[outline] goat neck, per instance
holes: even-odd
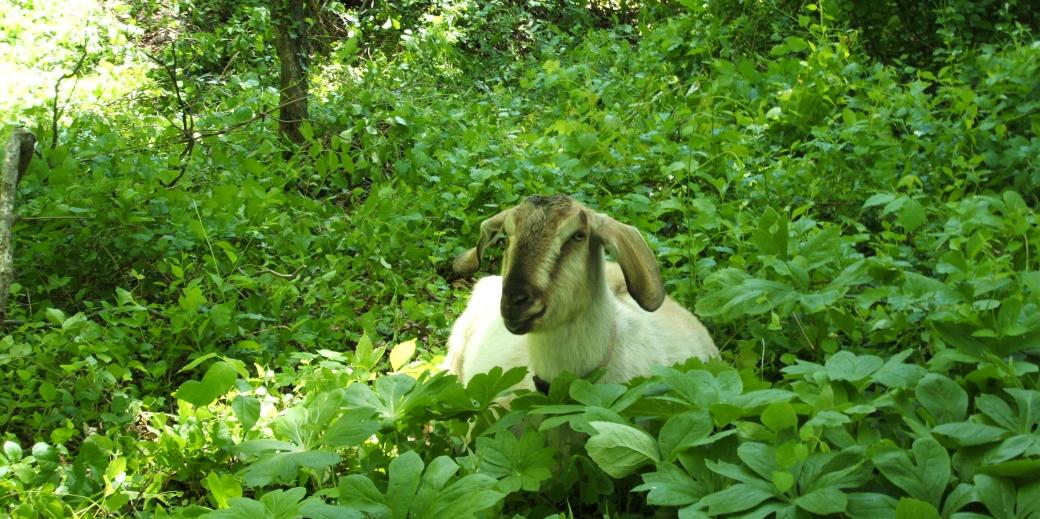
[[[549,382],[564,371],[583,376],[608,364],[618,341],[617,324],[617,303],[604,278],[603,261],[601,257],[597,260],[598,266],[591,275],[592,288],[591,297],[571,319],[554,327],[532,331],[528,335],[531,374]]]

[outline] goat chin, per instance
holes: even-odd
[[[533,376],[549,381],[566,371],[582,376],[601,367],[607,368],[602,382],[623,382],[635,377],[649,375],[655,365],[671,365],[695,357],[705,360],[717,356],[718,352],[710,336],[698,319],[669,297],[655,312],[647,312],[628,293],[621,267],[609,261],[596,281],[597,291],[571,319],[547,328],[538,326],[526,335],[514,335],[507,330],[499,310],[504,280],[501,276],[486,276],[477,282],[465,310],[455,324],[448,342],[448,352],[442,367],[458,376],[465,383],[477,374],[499,367],[506,369],[523,366],[528,368],[528,376],[518,387],[534,390]]]

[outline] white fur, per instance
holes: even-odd
[[[644,311],[624,288],[624,279],[619,265],[596,259],[604,266],[592,276],[598,286],[592,287],[590,299],[573,319],[548,329],[537,329],[524,335],[514,335],[507,330],[499,310],[503,281],[501,276],[487,276],[478,281],[466,308],[455,324],[448,342],[448,351],[443,367],[467,382],[475,375],[499,366],[505,369],[525,365],[529,372],[521,387],[534,389],[532,375],[550,381],[565,370],[583,376],[602,366],[607,367],[602,382],[623,382],[638,376],[650,375],[653,366],[675,364],[696,356],[704,361],[719,354],[705,327],[695,317],[670,298],[666,298],[661,307],[653,312]]]

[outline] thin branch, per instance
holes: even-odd
[[[173,86],[174,91],[181,117],[180,127],[167,117],[171,125],[180,132],[182,141],[186,147],[180,152],[180,170],[177,176],[168,183],[158,181],[166,188],[172,187],[185,175],[191,155],[197,143],[197,137],[195,133],[195,120],[180,88],[177,72],[179,65],[175,39],[170,45],[173,61],[172,66],[152,54],[145,52],[146,56],[165,70]]]
[[[91,219],[95,216],[39,216],[33,217],[25,216],[21,216],[17,219],[22,220],[30,221],[41,220],[80,220]]]
[[[802,335],[806,342],[809,346],[811,350],[815,350],[815,346],[808,336],[797,314],[798,313],[792,313],[796,323]]]
[[[56,82],[54,88],[54,93],[52,101],[52,123],[51,127],[52,133],[52,139],[50,147],[52,149],[56,148],[58,140],[58,123],[65,110],[65,104],[59,110],[59,99],[61,83],[65,80],[70,78],[77,77],[88,55],[87,47],[84,43],[82,47],[82,53],[72,71],[61,76]],[[68,94],[71,98],[72,91]]]

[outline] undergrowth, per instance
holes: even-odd
[[[93,22],[90,41],[4,18],[6,46],[22,35],[53,39],[55,65],[35,65],[52,80],[87,55],[79,87],[67,78],[55,135],[53,100],[27,89],[0,106],[5,120],[22,120],[40,137],[39,152],[19,188],[15,283],[0,348],[0,510],[15,517],[143,516],[148,517],[707,517],[1040,517],[1040,229],[1036,212],[1040,167],[1040,52],[1033,11],[1014,2],[990,21],[1000,31],[957,33],[975,9],[955,2],[934,10],[932,54],[892,33],[867,32],[880,19],[842,3],[684,2],[633,7],[413,1],[361,10],[330,2],[320,16],[306,145],[289,150],[276,132],[277,70],[266,6],[245,2],[129,2]],[[658,256],[670,295],[701,316],[722,351],[722,360],[660,368],[650,377],[620,385],[564,376],[546,394],[518,394],[507,411],[496,403],[523,373],[492,371],[463,386],[437,368],[452,321],[466,300],[468,282],[451,276],[450,260],[474,242],[482,219],[534,193],[566,193],[641,230]],[[176,123],[192,117],[199,142],[187,151]],[[18,3],[19,11],[57,20],[46,4]],[[35,55],[9,58],[7,69],[30,71]],[[122,71],[129,83],[104,87]]]

